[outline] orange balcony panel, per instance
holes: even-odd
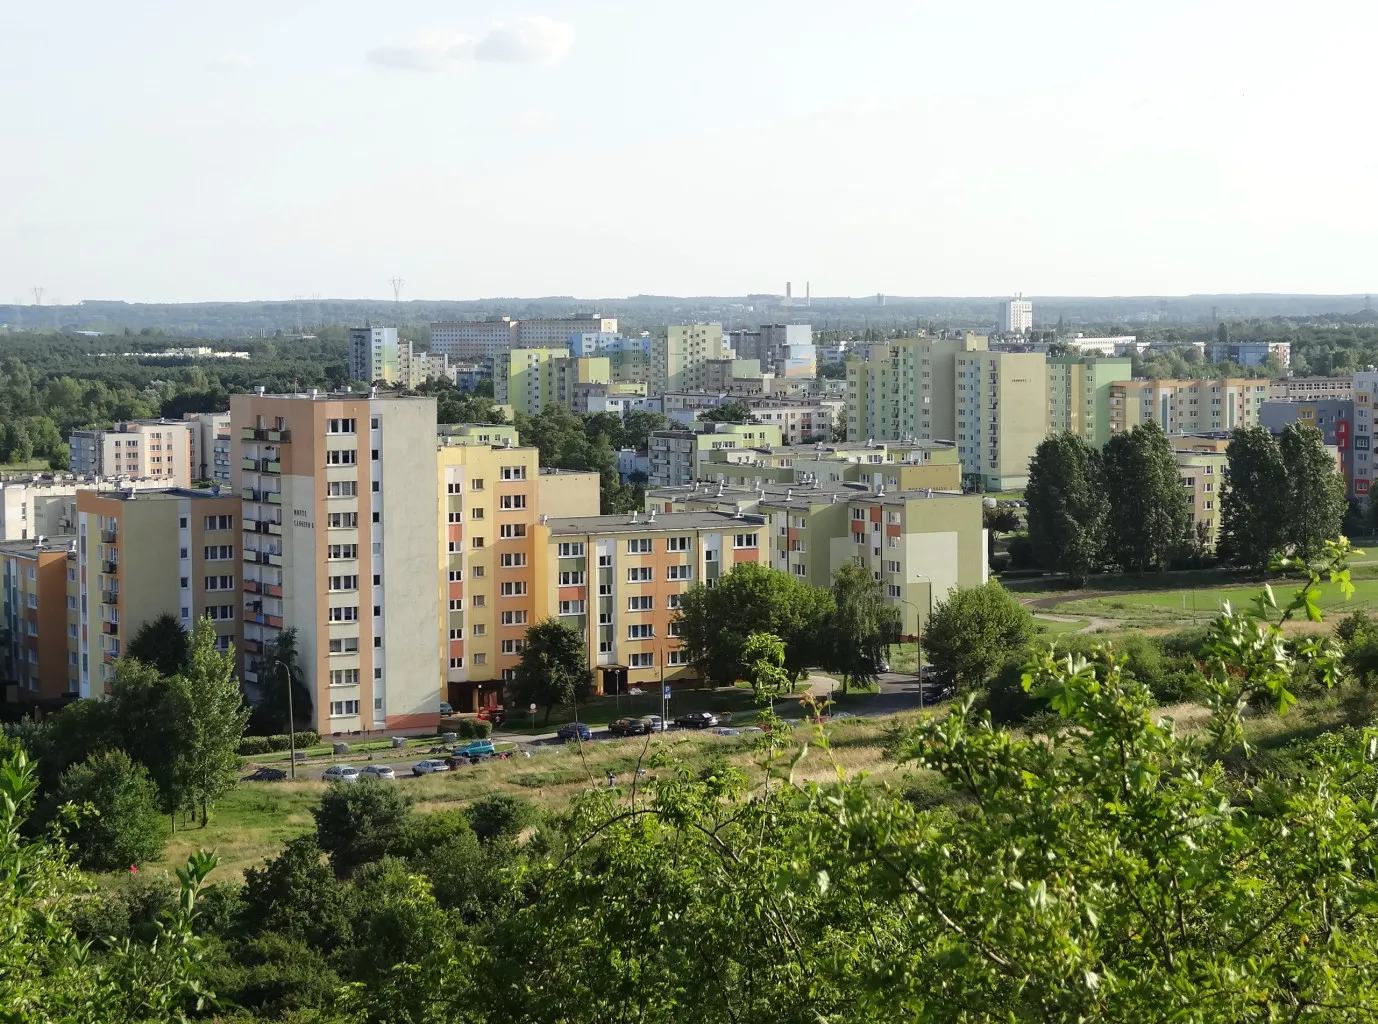
[[[901,536],[902,527],[898,524],[887,524],[886,531],[887,536],[892,537],[897,537]]]
[[[585,599],[587,595],[587,587],[583,586],[560,586],[558,589],[558,597],[560,601],[569,600],[576,600]]]

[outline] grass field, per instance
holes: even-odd
[[[1090,625],[1090,619],[1078,619],[1071,621],[1053,620],[1035,616],[1035,628],[1038,635],[1043,636],[1057,636],[1078,632]]]
[[[1263,589],[1262,583],[1239,586],[1128,592],[1107,596],[1073,598],[1057,604],[1052,610],[1060,614],[1118,619],[1140,626],[1170,625],[1179,622],[1205,622],[1217,615],[1226,601],[1236,607],[1249,604]],[[1319,605],[1329,612],[1343,614],[1353,610],[1366,611],[1378,605],[1378,578],[1356,579],[1354,596],[1346,601],[1337,584],[1322,584]],[[1279,604],[1285,603],[1300,585],[1298,580],[1277,580],[1271,582]]]

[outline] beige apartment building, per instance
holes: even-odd
[[[1052,433],[1072,432],[1097,448],[1103,447],[1110,437],[1110,393],[1112,385],[1129,377],[1133,371],[1130,358],[1102,358],[1084,355],[1049,357],[1047,361],[1048,395],[1048,430]]]
[[[673,325],[666,328],[665,334],[652,337],[649,369],[648,392],[653,395],[675,392],[699,392],[708,390],[709,361],[732,360],[732,353],[725,338],[720,324],[697,324],[693,325]]]
[[[1109,392],[1110,431],[1117,434],[1144,423],[1155,422],[1168,434],[1228,431],[1241,426],[1251,426],[1259,423],[1259,407],[1268,400],[1269,382],[1262,379],[1232,378],[1190,380],[1158,379],[1119,381],[1111,384]]]
[[[1194,530],[1198,524],[1205,526],[1207,546],[1213,548],[1218,540],[1221,520],[1221,505],[1227,464],[1228,438],[1184,435],[1175,435],[1170,438],[1182,486],[1188,495],[1191,508],[1189,520]]]
[[[76,560],[73,592],[79,675],[78,686],[81,697],[99,697],[108,692],[115,661],[122,655],[129,640],[143,624],[163,614],[171,614],[189,631],[206,615],[214,622],[219,647],[226,651],[238,645],[241,624],[240,571],[240,500],[236,494],[181,488],[162,490],[78,491],[77,498]]]
[[[956,391],[957,441],[964,477],[980,483],[986,491],[1000,491],[1027,486],[1029,461],[1048,430],[1046,360],[1042,354],[982,351],[960,353],[956,357]]]
[[[189,487],[198,476],[192,467],[193,431],[200,431],[199,424],[173,420],[142,420],[116,424],[109,429],[74,430],[69,438],[71,471],[76,474],[97,477],[150,478],[167,486]]]
[[[956,440],[958,395],[956,386],[957,356],[988,350],[988,337],[968,333],[951,338],[923,335],[864,346],[846,359],[846,424],[848,441],[893,440],[909,437],[928,439]]]
[[[441,535],[435,466],[436,406],[434,399],[346,393],[279,395],[258,393],[231,398],[232,431],[239,448],[233,479],[243,501],[243,678],[252,687],[258,680],[260,658],[284,629],[296,628],[298,659],[313,697],[312,722],[325,734],[436,728],[439,719],[441,650],[436,625],[440,618],[436,545]]]

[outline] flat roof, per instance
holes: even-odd
[[[240,493],[227,485],[221,485],[217,488],[184,488],[180,487],[129,489],[115,489],[89,492],[97,497],[129,501],[136,500],[145,501],[150,500],[193,499],[240,500]]]
[[[588,517],[550,518],[545,523],[554,535],[667,532],[709,529],[731,529],[737,527],[763,527],[765,523],[762,517],[753,515],[737,516],[725,512],[707,511],[673,513],[655,513],[636,513],[635,523],[630,514]]]
[[[35,557],[40,554],[55,554],[66,555],[70,553],[70,543],[76,540],[75,535],[55,535],[47,538],[41,548],[35,539],[6,541],[0,541],[0,553],[18,557]]]

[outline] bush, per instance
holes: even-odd
[[[246,869],[238,922],[240,933],[252,934],[261,931],[275,931],[303,941],[327,953],[350,942],[354,904],[352,890],[335,878],[330,868],[322,859],[322,851],[314,835],[307,834],[287,843],[282,853],[261,868]]]
[[[278,1019],[294,1010],[332,1007],[343,986],[341,978],[330,966],[324,955],[297,938],[275,932],[268,932],[235,947],[232,956],[216,966],[210,974],[210,983],[219,997],[231,1005],[254,1011],[257,1020]]]
[[[1010,538],[1007,545],[1007,550],[1010,568],[1016,570],[1027,570],[1039,568],[1039,564],[1034,552],[1032,543],[1026,534],[1019,534]]]
[[[1024,658],[1012,658],[1005,663],[991,681],[978,703],[980,710],[988,711],[996,724],[1007,725],[1025,722],[1048,707],[1047,702],[1026,692],[1023,687]]]
[[[990,558],[989,564],[991,572],[1001,573],[1007,571],[1010,566],[1010,558],[1006,555],[995,555]]]
[[[381,858],[396,841],[410,814],[409,800],[393,785],[353,785],[337,784],[329,786],[319,805],[311,811],[316,821],[319,846],[328,854],[337,876],[347,875],[360,865]]]
[[[269,738],[262,736],[245,736],[239,741],[238,750],[239,755],[251,756],[264,754],[270,752]]]
[[[111,871],[161,857],[165,836],[164,820],[158,808],[158,792],[144,767],[134,762],[122,751],[116,750],[93,756],[63,773],[54,793],[54,803],[59,807],[70,802],[78,807],[79,819],[68,831],[77,862],[84,868],[94,871]],[[89,804],[93,814],[82,808]]]
[[[465,717],[460,720],[456,728],[456,735],[462,739],[485,739],[490,737],[492,733],[492,722],[485,720]]]
[[[505,795],[496,795],[477,801],[467,809],[468,818],[474,832],[482,842],[488,843],[498,838],[514,838],[527,826],[534,823],[537,817],[535,807],[525,800]]]

